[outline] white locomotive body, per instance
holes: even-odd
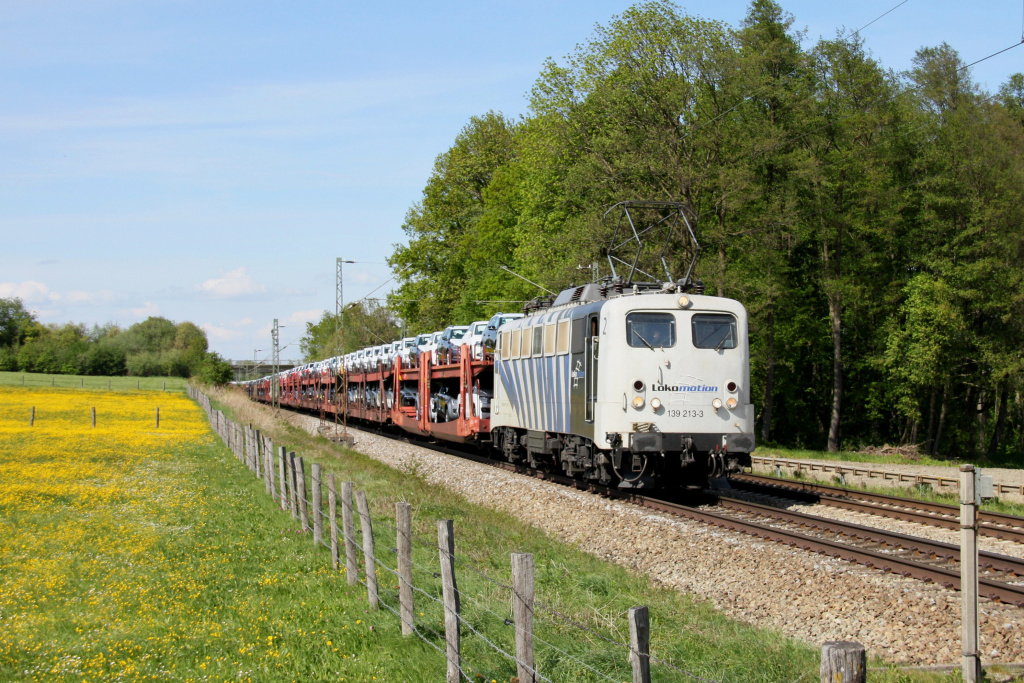
[[[502,326],[495,356],[495,384],[490,418],[493,443],[507,458],[624,488],[694,486],[749,465],[754,443],[754,412],[750,395],[746,310],[737,300],[683,293],[671,287],[633,287],[618,291],[606,285],[591,284],[562,292],[550,307]]]

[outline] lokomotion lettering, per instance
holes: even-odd
[[[700,385],[671,385],[652,383],[652,391],[683,392],[718,392],[719,388],[714,386]]]

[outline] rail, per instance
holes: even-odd
[[[860,476],[870,479],[879,478],[885,481],[893,481],[918,485],[927,484],[942,492],[957,492],[959,488],[959,480],[955,478],[927,475],[896,472],[840,463],[830,464],[783,458],[752,456],[752,464],[759,464],[780,471],[784,468],[800,471],[835,473],[844,484],[846,476]],[[993,482],[993,488],[996,495],[1013,494],[1024,496],[1024,485],[1008,484]]]

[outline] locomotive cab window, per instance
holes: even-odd
[[[693,343],[696,348],[708,348],[717,350],[737,348],[737,341],[736,320],[732,315],[722,314],[694,314],[691,319],[691,323],[693,338]]]
[[[644,348],[665,348],[674,347],[676,340],[676,333],[675,316],[670,313],[653,313],[635,312],[627,315],[626,320],[627,342],[631,347]]]

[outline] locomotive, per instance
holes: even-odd
[[[438,347],[442,333],[420,335],[418,344],[408,339],[296,368],[273,378],[242,383],[253,399],[270,402],[275,394],[282,405],[340,415],[378,427],[388,427],[436,439],[473,444],[488,455],[601,484],[629,489],[704,487],[708,481],[748,467],[754,445],[754,408],[751,402],[747,314],[736,300],[707,295],[690,277],[700,248],[679,204],[626,201],[618,206],[629,229],[620,244],[614,230],[612,247],[630,245],[638,250],[630,262],[616,257],[614,248],[608,248],[611,276],[527,303],[523,314],[502,314],[471,324],[464,345],[450,333]],[[667,279],[639,281],[636,276],[649,274],[637,267],[651,229],[670,227],[673,219],[686,230],[670,231],[660,257]],[[670,246],[680,244],[679,232],[690,249],[691,261],[684,277],[673,281],[664,254]],[[635,213],[642,210],[658,212],[651,225],[638,229]],[[618,274],[615,263],[628,264],[628,272]]]
[[[523,460],[535,467],[559,468],[567,474],[625,488],[705,485],[708,480],[749,466],[754,443],[754,410],[750,402],[746,315],[742,306],[734,300],[682,292],[672,283],[658,287],[639,287],[617,293],[614,283],[592,284],[561,292],[550,308],[502,326],[495,357],[495,387],[490,424],[494,448],[511,461]]]

